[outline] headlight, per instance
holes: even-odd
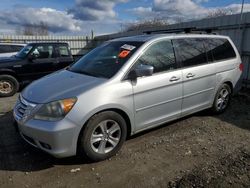
[[[63,119],[66,115],[73,107],[77,100],[76,98],[68,98],[70,99],[65,99],[57,101],[52,102],[47,104],[45,104],[35,113],[34,118],[35,119],[39,120],[52,121],[57,121]]]

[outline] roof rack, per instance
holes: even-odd
[[[214,27],[212,28],[199,28],[199,29],[195,27],[189,27],[191,28],[187,28],[171,29],[157,30],[145,31],[142,33],[148,34],[152,34],[169,33],[179,33],[196,34],[216,34],[214,35],[218,34],[212,31],[218,29]]]

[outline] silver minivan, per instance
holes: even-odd
[[[229,37],[213,35],[193,34],[160,34],[156,35],[145,35],[115,39],[104,43],[93,50],[67,69],[56,72],[32,83],[21,93],[14,109],[14,116],[19,131],[24,140],[30,144],[43,150],[56,157],[66,157],[79,154],[95,161],[103,160],[117,153],[128,136],[202,110],[210,108],[215,113],[222,113],[228,107],[232,94],[238,90],[243,67],[239,53]]]

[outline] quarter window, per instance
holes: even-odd
[[[185,67],[193,66],[207,63],[207,59],[206,50],[204,44],[203,39],[195,38],[193,39],[177,39],[173,40],[174,48],[176,52],[178,59],[179,62],[181,62],[182,66]]]
[[[211,38],[212,39],[208,38],[210,39],[205,39],[206,43],[207,53],[208,53],[209,61],[216,61],[228,59],[237,57],[236,56],[236,54],[232,46],[228,40],[227,39]]]
[[[154,44],[149,47],[137,61],[135,65],[136,66],[141,65],[139,64],[150,65],[154,67],[154,73],[156,73],[170,70],[178,68],[177,67],[177,65],[175,61],[175,57],[173,48],[172,43],[170,40],[164,40],[166,41],[161,41]]]

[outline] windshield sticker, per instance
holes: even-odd
[[[125,58],[129,55],[130,51],[128,50],[122,50],[119,55],[119,58]]]
[[[131,51],[137,47],[131,45],[125,44],[122,46],[121,47],[121,48],[127,50]]]

